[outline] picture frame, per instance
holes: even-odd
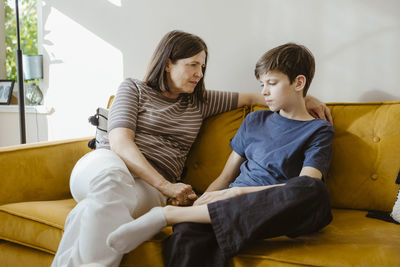
[[[15,81],[13,80],[0,80],[0,105],[9,105],[11,100],[13,90]]]

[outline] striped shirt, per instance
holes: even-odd
[[[163,95],[158,91],[147,86],[144,82],[134,79],[126,79],[120,86],[109,112],[108,131],[119,127],[132,129],[135,133],[135,143],[147,160],[167,179],[171,181],[175,181],[180,178],[187,155],[198,133],[204,119],[217,114],[231,110],[237,107],[238,99],[238,93],[231,92],[211,91],[206,92],[206,102],[200,102],[194,94],[188,95],[181,95],[176,99],[170,99]]]

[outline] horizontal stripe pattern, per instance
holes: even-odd
[[[195,95],[183,95],[175,99],[170,99],[164,96],[158,91],[151,88],[141,81],[133,79],[127,79],[120,85],[110,110],[108,124],[108,131],[119,127],[132,129],[135,133],[135,143],[143,154],[168,180],[173,181],[180,177],[188,153],[198,133],[204,119],[217,114],[228,111],[237,107],[238,97],[238,93],[231,92],[211,91],[206,92],[206,102],[199,102]]]

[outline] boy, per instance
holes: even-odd
[[[332,219],[328,194],[322,179],[326,176],[331,156],[331,145],[334,134],[333,127],[327,122],[321,119],[314,119],[306,110],[304,99],[314,75],[315,67],[314,58],[308,49],[300,45],[289,43],[266,52],[256,64],[255,75],[261,84],[263,97],[271,110],[255,111],[248,115],[230,144],[233,150],[221,174],[208,188],[206,192],[190,207],[179,207],[171,206],[153,208],[150,212],[135,220],[120,227],[109,235],[107,242],[110,247],[120,253],[125,253],[135,248],[167,225],[174,225],[174,234],[167,240],[164,252],[166,266],[223,266],[251,240],[275,237],[282,235],[293,237],[318,231],[330,223]],[[136,236],[131,239],[125,236]]]

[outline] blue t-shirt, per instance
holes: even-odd
[[[291,120],[281,116],[277,112],[273,112],[266,110],[259,110],[251,113],[247,116],[234,137],[231,141],[230,145],[233,150],[242,157],[246,159],[242,164],[240,168],[240,174],[229,187],[241,186],[262,186],[288,182],[287,181],[291,178],[299,176],[302,168],[308,166],[318,169],[325,177],[329,167],[331,159],[331,145],[334,135],[334,131],[332,125],[327,121],[320,119],[315,119],[308,121]]]

